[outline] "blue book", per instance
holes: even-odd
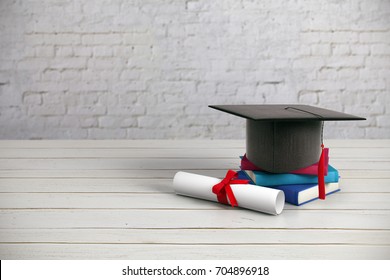
[[[318,184],[295,184],[292,185],[268,186],[271,188],[278,189],[283,191],[285,195],[285,201],[288,203],[299,206],[318,199],[319,194],[318,191]],[[332,183],[325,183],[325,190],[327,196],[334,193],[340,191],[339,184],[337,181]],[[238,179],[245,179],[249,180],[251,184],[255,184],[254,183],[251,178],[243,171],[238,171]]]
[[[309,175],[296,174],[286,173],[271,173],[260,171],[243,170],[251,179],[256,185],[263,186],[278,186],[282,185],[313,184],[317,184],[318,180],[317,176]],[[339,174],[337,170],[330,165],[328,165],[328,173],[325,177],[325,183],[335,183],[339,181]]]
[[[285,201],[292,204],[299,206],[305,204],[314,200],[318,199],[319,194],[318,189],[318,184],[303,184],[299,185],[289,185],[273,186],[269,188],[279,189],[283,191],[285,195]],[[334,193],[340,191],[339,185],[338,181],[334,183],[325,183],[325,190],[327,196]]]

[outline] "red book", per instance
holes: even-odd
[[[318,162],[306,167],[296,170],[290,172],[288,172],[293,174],[312,175],[318,175]],[[264,170],[256,166],[251,162],[247,159],[246,154],[242,157],[241,162],[241,170],[242,170],[263,171],[265,171]],[[329,148],[324,148],[325,166],[324,171],[324,175],[327,175],[328,171],[329,153]]]

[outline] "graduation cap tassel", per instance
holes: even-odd
[[[326,196],[325,187],[325,162],[325,157],[323,139],[323,123],[322,121],[321,134],[321,155],[319,160],[318,169],[318,181],[319,199],[320,199],[324,200]]]
[[[324,200],[326,195],[325,190],[324,174],[325,164],[324,147],[323,143],[321,146],[322,150],[319,162],[318,169],[318,179],[319,195],[319,199],[323,199]]]

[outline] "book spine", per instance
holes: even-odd
[[[298,192],[294,191],[295,190],[283,189],[283,191],[285,195],[285,201],[291,204],[298,206]]]
[[[255,173],[253,173],[252,179],[257,185],[270,186],[284,185],[305,184],[313,184],[318,183],[317,176],[304,175],[288,174],[274,174],[270,175]],[[339,180],[338,172],[336,171],[334,172],[328,172],[328,174],[325,178],[325,183],[329,183],[338,182]]]

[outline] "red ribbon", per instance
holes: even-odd
[[[318,166],[318,181],[319,199],[320,199],[324,200],[326,196],[325,187],[324,173],[325,165],[324,150],[324,146],[322,143],[321,146],[322,150]]]
[[[248,184],[249,182],[248,180],[236,179],[238,175],[238,173],[232,170],[228,170],[228,171],[224,179],[221,180],[221,182],[213,186],[212,191],[213,193],[217,195],[218,202],[225,204],[229,204],[229,201],[232,207],[237,206],[238,206],[236,199],[230,185],[233,184]]]

